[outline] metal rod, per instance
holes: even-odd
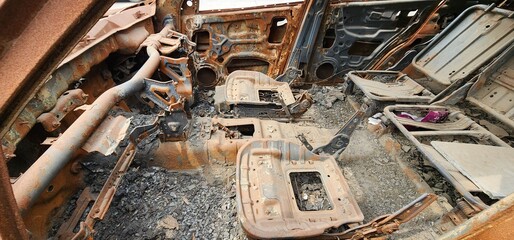
[[[477,137],[485,135],[483,131],[467,130],[464,130],[460,131],[415,131],[409,132],[414,136],[420,137],[429,136],[453,136],[462,135],[469,136],[473,136]]]
[[[403,108],[409,108],[412,106],[404,105],[398,105],[394,106],[388,106],[384,109],[384,113],[389,120],[403,133],[406,138],[416,145],[419,151],[421,151],[428,159],[443,177],[463,196],[466,201],[475,206],[481,210],[487,209],[489,206],[484,203],[479,199],[475,198],[469,191],[464,188],[460,182],[455,179],[446,169],[446,168],[437,162],[430,152],[426,151],[419,141],[412,134],[412,132],[410,132],[396,119],[396,115],[392,111],[407,110]],[[430,108],[435,109],[435,106],[427,106],[420,105],[412,108],[418,107],[420,109],[426,108]]]
[[[144,87],[144,78],[151,77],[158,67],[160,62],[160,55],[156,48],[152,46],[147,46],[147,51],[149,58],[141,68],[129,81],[108,90],[95,100],[91,105],[51,146],[13,185],[14,195],[21,212],[23,215],[29,209],[58,173],[70,160],[75,152],[77,152],[102,121],[114,105],[128,96],[141,91]]]

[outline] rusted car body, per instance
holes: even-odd
[[[155,144],[149,165],[175,171],[186,171],[214,165],[233,169],[237,216],[233,217],[248,237],[258,239],[297,238],[330,239],[365,239],[388,236],[402,229],[412,219],[426,211],[436,221],[429,227],[440,230],[431,237],[445,239],[512,239],[514,232],[510,227],[513,218],[514,126],[514,47],[514,3],[507,1],[480,1],[481,5],[470,6],[461,2],[429,0],[383,1],[296,1],[240,8],[202,10],[202,0],[154,0],[128,3],[90,0],[75,2],[41,1],[37,3],[7,0],[0,3],[0,73],[0,138],[2,146],[0,150],[0,235],[2,239],[82,239],[103,238],[95,233],[95,223],[107,219],[110,206],[116,203],[115,193],[124,184],[132,184],[122,181],[141,149],[137,146]],[[394,140],[385,142],[385,152],[397,160],[402,171],[419,188],[412,201],[394,212],[363,214],[364,205],[342,161],[355,131],[376,133],[376,140],[385,134]],[[337,121],[336,129],[313,123],[322,118],[323,114],[313,115],[312,108],[329,96],[316,96],[315,89],[321,86],[335,87],[338,99],[350,105],[349,118]],[[455,195],[443,196],[420,177],[419,166],[405,164],[399,149],[404,142],[413,146],[428,163],[447,184]],[[100,189],[94,189],[84,180],[92,173],[83,166],[84,159],[96,154],[113,160],[113,166]],[[463,113],[469,104],[486,113],[469,116]],[[153,118],[145,125],[132,117],[143,112]],[[440,198],[448,198],[453,203],[442,206]]]

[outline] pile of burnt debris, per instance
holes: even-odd
[[[514,176],[514,16],[511,3],[468,5],[452,1],[418,0],[365,2],[309,1],[223,11],[202,10],[199,1],[161,0],[142,3],[116,3],[73,49],[14,118],[14,124],[7,126],[2,145],[16,202],[29,236],[35,239],[276,239],[280,238],[363,239],[386,237],[397,239],[450,239],[492,233],[470,227],[477,219],[491,225],[505,209],[496,206],[513,206]]]

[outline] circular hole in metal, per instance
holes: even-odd
[[[212,86],[216,84],[217,76],[216,72],[212,69],[207,67],[203,68],[202,68],[197,71],[196,77],[200,84],[204,86]]]
[[[54,186],[52,185],[50,185],[47,189],[48,192],[52,192],[54,190]]]
[[[326,62],[328,63],[324,63],[319,66],[318,67],[315,72],[317,78],[320,79],[326,79],[332,76],[334,72],[334,66],[330,63]]]

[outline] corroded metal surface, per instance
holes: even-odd
[[[480,192],[481,190],[467,178],[457,169],[443,156],[433,148],[431,138],[442,139],[449,136],[458,137],[464,137],[468,139],[475,139],[473,142],[480,144],[498,146],[510,148],[509,145],[466,116],[459,112],[446,107],[422,105],[392,105],[385,108],[384,113],[391,121],[418,149],[434,166],[455,188],[465,199],[477,209],[482,210],[488,207],[483,201],[473,196],[470,192]],[[421,115],[426,114],[430,111],[435,111],[448,112],[448,117],[442,121],[437,123],[433,122],[420,122],[400,117],[395,114],[405,112],[410,114]]]
[[[225,84],[216,87],[216,92],[214,98],[216,108],[221,114],[247,117],[293,118],[298,117],[306,111],[312,104],[312,99],[308,93],[302,92],[295,96],[292,91],[288,83],[277,81],[270,77],[262,73],[254,71],[249,71],[239,70],[232,73],[228,76]]]
[[[310,237],[334,239],[382,237],[395,231],[436,199],[432,194],[424,195],[394,214],[382,216],[364,224],[362,215],[333,156],[315,155],[322,152],[336,155],[345,148],[356,125],[355,117],[333,138],[334,130],[308,126],[295,122],[314,102],[308,93],[290,88],[318,84],[332,85],[343,80],[343,74],[356,69],[377,69],[392,68],[395,72],[353,71],[349,78],[377,89],[375,96],[363,91],[371,99],[389,101],[418,101],[441,104],[452,104],[463,101],[474,80],[478,80],[467,98],[480,91],[482,103],[474,103],[507,124],[511,124],[512,106],[509,102],[512,77],[508,52],[491,64],[485,72],[471,79],[476,69],[447,76],[468,75],[471,82],[462,85],[459,79],[438,89],[438,77],[427,73],[432,84],[423,85],[426,78],[412,65],[402,70],[416,54],[428,45],[427,39],[436,34],[441,26],[448,29],[467,22],[460,18],[450,27],[439,18],[437,11],[446,7],[445,1],[423,0],[358,2],[354,1],[308,1],[243,9],[199,12],[199,1],[169,0],[147,1],[109,12],[78,42],[80,37],[111,1],[100,4],[93,0],[73,4],[48,0],[32,4],[25,0],[16,4],[9,0],[0,3],[0,23],[10,17],[17,21],[19,29],[7,24],[0,34],[0,51],[0,76],[10,80],[0,81],[7,94],[0,96],[1,140],[1,165],[2,195],[7,197],[0,213],[11,221],[0,223],[1,238],[26,238],[25,227],[34,239],[46,238],[52,218],[83,185],[80,157],[85,152],[112,153],[125,134],[129,122],[122,117],[112,119],[108,112],[115,106],[127,111],[132,110],[122,101],[130,96],[138,96],[152,107],[159,107],[158,121],[151,125],[152,130],[159,128],[160,146],[149,160],[149,164],[180,170],[204,167],[210,164],[237,165],[237,198],[241,224],[250,237],[264,238],[283,237]],[[456,210],[447,214],[447,224],[464,224],[444,238],[512,238],[512,195],[492,205],[482,190],[446,159],[435,143],[440,140],[459,141],[465,138],[476,143],[509,147],[506,143],[464,115],[449,108],[432,106],[391,106],[385,109],[388,117],[419,149],[466,200],[458,199]],[[85,190],[71,219],[57,232],[60,238],[93,238],[95,222],[104,218],[116,190],[135,155],[136,148],[133,136],[98,197]],[[504,42],[512,40],[512,12],[481,6],[475,22],[482,34],[463,33],[486,48],[480,58],[491,59]],[[16,173],[24,172],[18,179],[11,179],[13,192],[9,192],[5,162],[13,158],[18,143],[35,135],[45,140],[41,149],[50,148],[34,162],[38,154]],[[193,119],[195,89],[215,88],[214,103],[224,117],[276,117],[276,121],[253,118],[228,119],[210,118]],[[422,114],[432,110],[449,112],[448,118],[440,122],[421,122],[396,116],[394,111]],[[388,81],[370,85],[372,73],[393,75],[396,88]],[[385,151],[396,155],[404,147],[393,139]],[[399,164],[406,172],[413,173],[410,164]],[[429,47],[439,40],[458,42],[444,36],[435,39]],[[454,47],[449,51],[445,61],[456,56]],[[21,150],[28,148],[25,140],[18,151],[22,161]],[[363,106],[374,106],[365,97]],[[82,219],[80,232],[76,235],[77,226]],[[47,77],[60,61],[57,71]],[[23,7],[31,14],[24,18]],[[305,179],[315,180],[304,187]],[[164,26],[163,31],[147,36]],[[39,126],[33,128],[39,121],[47,132]],[[478,65],[461,61],[465,66]],[[85,220],[80,218],[90,209]],[[316,193],[308,192],[309,188],[315,188]],[[437,57],[429,56],[425,63]],[[70,54],[62,61],[65,52]],[[295,42],[302,42],[294,49]]]
[[[505,52],[486,69],[478,75],[478,79],[473,85],[467,94],[466,100],[479,107],[507,125],[514,130],[514,49],[514,45],[511,45],[507,51]]]
[[[0,97],[1,136],[5,134],[7,126],[13,123],[14,117],[18,115],[28,102],[34,95],[58,64],[80,39],[95,23],[111,5],[115,1],[111,0],[106,1],[90,0],[77,2],[73,1],[59,1],[50,0],[46,1],[40,1],[36,4],[31,1],[2,1],[0,8],[3,26],[12,26],[2,28],[1,53],[0,75],[3,79],[0,83],[0,87],[3,91]],[[20,24],[4,24],[10,20],[18,20]]]
[[[426,194],[426,193],[421,196],[406,206],[394,213],[376,218],[369,222],[347,230],[344,233],[326,234],[322,237],[325,239],[372,239],[382,237],[391,234],[399,229],[401,224],[403,224],[409,221],[415,217],[437,199],[436,194]]]
[[[148,27],[148,23],[152,23],[148,19],[155,12],[155,7],[149,6],[143,6],[141,7],[132,9],[137,13],[142,11],[147,13],[136,18],[133,16],[134,12],[129,12],[125,14],[121,13],[125,19],[124,25],[111,28],[109,18],[105,19],[106,30],[109,34],[100,34],[100,29],[92,30],[91,34],[100,36],[101,41],[78,47],[73,57],[67,57],[64,64],[62,64],[40,88],[35,97],[31,99],[25,107],[23,104],[17,104],[21,107],[20,114],[15,117],[11,125],[7,125],[2,131],[2,144],[4,148],[4,152],[8,159],[12,158],[17,145],[27,134],[36,122],[36,119],[44,112],[51,110],[57,102],[57,97],[63,94],[69,87],[69,85],[78,80],[91,70],[93,66],[100,63],[106,59],[110,54],[119,50],[130,52],[134,52],[153,29]]]
[[[514,195],[510,195],[494,204],[492,206],[473,217],[451,231],[440,237],[441,240],[460,239],[484,239],[506,240],[514,238],[514,230],[512,226],[514,223]]]
[[[76,108],[84,104],[87,100],[88,95],[84,93],[81,89],[76,89],[67,91],[57,99],[57,102],[53,109],[49,112],[41,114],[36,121],[42,124],[46,131],[50,132],[55,130],[61,125],[60,121],[66,116],[66,114],[72,111]]]
[[[153,157],[152,164],[164,167],[170,169],[194,169],[211,162],[233,164],[236,162],[236,157],[240,147],[253,139],[269,139],[276,138],[285,139],[300,144],[302,143],[296,137],[302,134],[315,148],[325,144],[331,139],[331,130],[305,126],[295,126],[271,120],[262,120],[255,118],[227,119],[218,118],[200,118],[194,125],[196,138],[181,142],[161,142]]]
[[[412,63],[415,68],[429,78],[423,85],[431,89],[433,93],[438,93],[453,83],[468,80],[480,68],[487,64],[490,60],[503,52],[506,48],[514,43],[514,23],[513,12],[507,10],[484,5],[476,5],[469,8],[464,12],[444,30],[425,48],[414,58]]]
[[[363,221],[364,217],[360,209],[352,195],[344,177],[334,158],[330,156],[321,156],[314,154],[301,145],[285,140],[275,139],[251,141],[241,147],[237,157],[236,179],[237,201],[238,214],[244,230],[251,237],[262,239],[302,237],[310,237],[320,235],[330,228]],[[298,183],[292,179],[294,173],[307,173],[310,172],[318,173],[323,187],[325,189],[329,208],[317,211],[313,210],[302,210],[297,204],[297,197],[304,198],[304,194],[299,194],[295,192]]]
[[[279,75],[284,68],[302,16],[303,4],[294,4],[290,6],[214,13],[196,13],[192,7],[186,7],[180,18],[180,30],[197,43],[197,54],[195,58],[195,78],[198,84],[203,87],[212,87],[222,83],[228,74],[236,70],[254,70],[262,72],[274,78]]]
[[[57,174],[60,170],[81,147],[90,135],[94,132],[96,128],[102,121],[109,111],[116,103],[133,94],[143,89],[144,85],[143,79],[152,75],[159,66],[160,58],[159,52],[154,48],[148,46],[147,50],[149,58],[139,71],[127,82],[110,89],[100,96],[92,105],[93,107],[88,108],[52,145],[16,182],[13,186],[15,196],[22,213],[26,212]]]
[[[369,98],[377,101],[400,102],[410,102],[427,103],[434,99],[435,95],[405,74],[401,72],[389,71],[381,71],[372,70],[368,71],[352,71],[347,74],[348,78],[354,84]]]
[[[2,203],[0,206],[0,217],[3,221],[0,221],[0,238],[5,240],[26,239],[30,239],[26,231],[25,226],[17,207],[13,194],[8,171],[6,163],[3,156],[2,149],[0,149],[0,195],[2,198]]]
[[[82,147],[86,152],[98,152],[106,156],[110,155],[114,153],[119,144],[125,137],[130,124],[130,119],[122,116],[115,116],[117,117],[108,116],[98,127],[95,131],[84,144]]]
[[[314,83],[330,85],[343,80],[342,76],[352,70],[363,70],[368,68],[399,44],[408,40],[423,24],[437,6],[438,1],[430,0],[426,1],[384,1],[362,2],[334,2],[329,4],[325,11],[319,32],[314,40],[307,45],[314,54],[308,55],[301,70],[304,75],[291,82],[295,85],[309,85]]]

